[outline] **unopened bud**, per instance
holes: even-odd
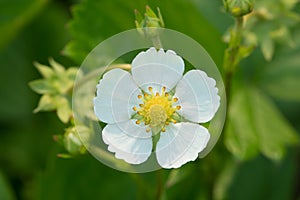
[[[224,5],[227,11],[228,12],[233,16],[235,17],[239,17],[243,16],[252,12],[253,8],[253,0],[223,0]]]

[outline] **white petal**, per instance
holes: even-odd
[[[133,106],[137,105],[143,102],[137,97],[141,92],[136,85],[133,80],[131,75],[126,71],[119,69],[113,69],[105,74],[97,86],[97,95],[94,99],[94,111],[98,119],[106,123],[114,123],[129,120],[134,113]]]
[[[165,86],[169,90],[173,89],[178,82],[181,78],[184,70],[184,63],[181,57],[177,55],[174,51],[168,50],[166,53],[162,48],[158,51],[153,47],[144,52],[139,53],[134,59],[132,63],[132,72],[133,78],[139,87],[146,91],[149,86],[153,87],[153,92],[160,92],[160,87]]]
[[[136,125],[134,120],[130,120],[119,124],[109,124],[103,129],[102,136],[104,142],[109,145],[108,150],[115,153],[115,158],[122,159],[131,164],[139,164],[145,162],[151,154],[152,148],[152,141],[151,132],[146,132],[146,127],[144,126]]]
[[[179,103],[182,108],[177,112],[185,118],[193,122],[200,123],[208,122],[212,119],[219,107],[220,103],[220,98],[218,94],[218,88],[215,87],[216,83],[214,79],[208,77],[206,73],[200,70],[191,70],[185,74],[176,87],[175,92],[175,96],[179,99]]]
[[[209,140],[210,136],[208,130],[204,127],[200,125],[192,123],[188,123],[184,122],[185,123],[171,124],[166,127],[166,132],[162,132],[156,148],[156,152],[158,163],[164,168],[178,168],[189,161],[193,161],[197,158],[199,153],[205,148]]]

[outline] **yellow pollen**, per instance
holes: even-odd
[[[179,99],[175,98],[169,98],[169,93],[166,93],[166,87],[162,87],[161,91],[161,95],[159,92],[153,93],[153,88],[148,86],[148,90],[152,93],[143,93],[144,98],[142,95],[138,95],[138,99],[139,98],[143,100],[143,104],[139,104],[139,108],[135,107],[133,107],[134,111],[139,115],[138,119],[135,124],[140,124],[142,121],[145,125],[149,125],[149,129],[145,130],[148,132],[153,128],[158,128],[163,132],[165,132],[165,126],[169,125],[171,121],[171,123],[176,123],[177,121],[173,118],[175,117],[174,113],[182,107],[178,106],[173,106],[173,103],[177,101]]]

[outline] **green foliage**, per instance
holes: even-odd
[[[57,110],[57,114],[59,118],[62,122],[67,123],[72,116],[71,105],[70,101],[73,87],[75,79],[78,69],[74,67],[66,69],[61,65],[53,60],[54,59],[49,59],[49,62],[52,68],[42,65],[36,62],[35,65],[38,70],[42,75],[45,79],[41,79],[30,82],[29,84],[30,88],[39,94],[43,95],[40,100],[38,106],[33,112],[48,111]]]
[[[72,36],[72,40],[68,44],[64,50],[64,53],[75,61],[80,64],[90,51],[103,40],[113,35],[131,28],[135,28],[134,10],[136,9],[142,11],[147,3],[154,8],[158,6],[162,12],[163,10],[163,16],[166,28],[174,29],[186,33],[201,43],[208,51],[215,60],[216,64],[220,64],[222,60],[223,49],[225,48],[220,39],[221,33],[216,30],[195,8],[191,2],[179,0],[169,1],[149,1],[144,0],[140,1],[128,0],[130,1],[120,0],[116,0],[113,4],[109,1],[101,1],[87,0],[74,7],[73,13],[74,17],[70,24],[70,28]],[[204,28],[199,28],[194,24],[198,24]]]
[[[298,137],[295,131],[284,118],[273,103],[261,92],[251,87],[243,86],[236,90],[232,98],[234,99],[229,108],[228,123],[228,127],[225,134],[226,135],[225,142],[228,149],[236,156],[241,159],[248,159],[258,155],[259,152],[272,159],[277,160],[282,159],[287,145],[291,145],[298,142]]]
[[[245,27],[248,40],[253,40],[252,36],[254,36],[257,43],[261,48],[262,53],[267,61],[271,60],[274,54],[275,50],[275,43],[278,43],[286,45],[293,46],[294,42],[291,36],[291,28],[300,23],[300,16],[297,12],[293,10],[295,8],[297,1],[295,0],[260,0],[255,2],[255,8],[253,12],[246,18],[247,20]]]
[[[16,3],[8,1],[1,1],[0,4],[0,30],[1,34],[0,43],[0,50],[9,42],[13,39],[22,27],[23,27],[41,11],[45,5],[48,0],[21,0]]]
[[[295,32],[295,39],[294,48],[284,48],[280,50],[278,56],[274,58],[274,62],[268,63],[260,75],[260,86],[269,94],[275,98],[286,101],[291,101],[300,102],[300,92],[299,94],[300,83],[299,79],[300,73],[300,59],[299,55],[300,51],[300,43],[299,30]]]
[[[68,9],[44,4],[42,0],[29,1],[21,0],[17,3],[0,3],[0,13],[5,15],[0,21],[2,34],[0,40],[0,48],[7,44],[42,7],[47,6],[42,15],[9,46],[0,57],[2,64],[0,91],[4,98],[0,98],[1,125],[3,136],[0,142],[1,150],[0,159],[5,177],[0,175],[0,199],[14,199],[13,192],[18,198],[25,199],[154,199],[160,184],[156,179],[162,180],[163,199],[269,199],[273,200],[290,199],[295,196],[295,186],[298,164],[295,159],[299,156],[295,148],[287,152],[287,147],[298,143],[300,137],[289,123],[299,124],[298,116],[288,115],[286,110],[282,115],[283,107],[278,107],[273,100],[281,100],[283,105],[289,104],[296,114],[300,98],[299,94],[300,60],[299,16],[295,12],[296,0],[279,0],[256,1],[253,14],[247,16],[243,44],[239,49],[240,59],[250,56],[238,64],[237,72],[234,76],[232,95],[229,107],[228,125],[223,138],[206,158],[188,164],[179,169],[170,171],[162,170],[160,178],[153,173],[143,175],[122,173],[109,168],[87,155],[83,155],[86,151],[77,134],[72,119],[70,100],[77,68],[65,68],[53,60],[49,60],[51,67],[35,63],[36,67],[43,78],[30,83],[30,87],[42,96],[35,112],[56,110],[59,118],[69,126],[64,133],[60,123],[45,113],[33,116],[29,113],[36,99],[32,98],[26,83],[34,78],[35,72],[31,66],[32,60],[46,61],[49,56],[54,56],[58,60],[64,60],[58,54],[66,43],[67,33],[71,31],[72,39],[63,52],[79,65],[91,49],[100,42],[114,34],[134,27],[134,8],[142,12],[148,2],[152,8],[159,6],[165,21],[166,27],[180,31],[194,38],[206,48],[218,65],[222,67],[224,45],[221,41],[221,35],[232,23],[230,18],[220,11],[222,2],[218,0],[206,1],[190,0],[158,1],[133,1],[118,0],[114,1],[92,0],[85,0],[75,5],[69,29],[65,30],[64,26],[67,18]],[[54,133],[55,139],[64,146],[68,153],[59,153],[60,157],[75,159],[61,159],[54,156],[62,150],[50,139]],[[80,137],[89,138],[90,133],[87,127],[75,126],[82,129]],[[270,62],[265,62],[261,54],[252,49],[256,46],[260,46],[264,57]],[[12,183],[14,192],[9,189]]]

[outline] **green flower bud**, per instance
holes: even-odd
[[[229,12],[232,16],[236,17],[240,17],[250,13],[253,9],[253,0],[223,0],[224,5],[228,13]]]
[[[138,10],[135,10],[135,14],[136,20],[135,19],[136,27],[139,28],[145,28],[149,27],[151,28],[160,27],[164,27],[164,23],[160,12],[159,8],[157,8],[158,14],[156,15],[152,9],[147,5],[146,8],[146,10],[144,14],[144,18]]]

